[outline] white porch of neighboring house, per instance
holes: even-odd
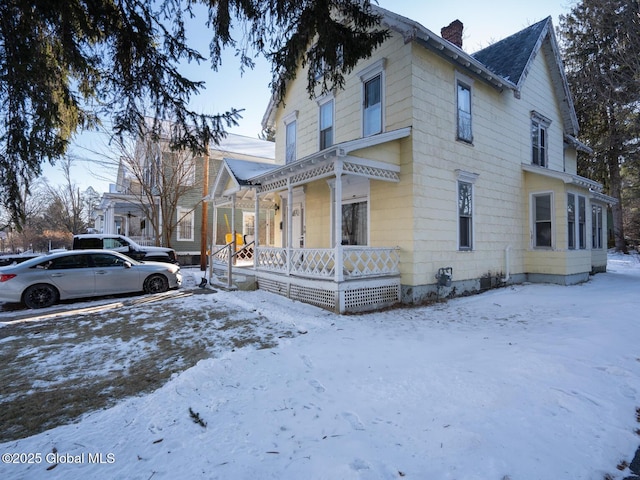
[[[96,229],[98,233],[111,234],[118,234],[126,236],[130,238],[140,245],[156,245],[151,224],[146,217],[140,206],[135,203],[138,201],[134,196],[128,199],[126,194],[119,194],[105,193],[102,197],[100,204],[96,210],[98,217],[96,220]]]
[[[215,212],[221,207],[231,208],[233,217],[239,212],[253,211],[255,226],[261,225],[260,216],[267,213],[272,219],[279,209],[282,221],[276,229],[282,236],[264,245],[259,240],[270,237],[263,232],[253,236],[253,244],[242,247],[217,241],[213,250],[218,270],[234,262],[234,271],[250,269],[255,276],[258,288],[341,313],[365,311],[391,306],[401,301],[400,262],[400,249],[396,246],[343,245],[343,188],[349,179],[364,178],[372,181],[399,182],[400,166],[352,155],[352,152],[409,136],[409,128],[368,138],[339,144],[294,162],[284,165],[260,165],[258,174],[252,163],[225,159],[212,193]],[[305,248],[305,230],[296,219],[304,213],[304,186],[322,179],[326,179],[330,192],[330,234],[330,248]],[[235,246],[242,261],[228,262],[228,256]],[[229,237],[233,240],[239,238],[234,230]],[[307,222],[313,222],[314,218],[307,218]],[[230,225],[236,225],[234,217]]]

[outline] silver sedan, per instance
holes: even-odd
[[[47,254],[12,266],[0,267],[0,301],[8,302],[23,303],[30,308],[42,308],[51,306],[60,300],[136,292],[157,293],[180,287],[182,280],[179,265],[156,262],[139,262],[119,253],[102,250],[72,250]]]

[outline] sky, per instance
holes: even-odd
[[[378,0],[380,6],[418,22],[439,36],[441,28],[458,19],[464,24],[463,39],[463,50],[472,53],[549,16],[557,28],[559,15],[568,13],[573,3],[566,0],[542,0],[534,2],[515,2],[511,0],[493,0],[489,2],[480,2],[476,0],[460,0],[456,2],[431,2],[423,0]],[[234,107],[244,109],[243,117],[239,126],[231,129],[231,133],[256,138],[262,131],[261,123],[270,98],[269,84],[271,77],[270,67],[264,59],[257,59],[256,68],[240,73],[238,60],[232,52],[226,52],[222,65],[217,72],[212,71],[208,62],[195,66],[189,66],[184,70],[192,78],[206,81],[206,90],[192,99],[191,106],[198,113],[219,113]],[[89,151],[97,149],[113,155],[105,146],[104,136],[92,134],[83,134],[78,136],[71,149],[71,154],[76,158],[71,179],[83,189],[91,185],[98,191],[108,191],[109,178],[115,179],[116,171],[100,169],[90,161],[94,156]],[[206,18],[196,18],[193,22],[193,43],[203,53],[208,52],[208,40],[204,25]],[[51,183],[60,183],[62,179],[59,167],[46,166],[45,174]]]
[[[190,479],[365,480],[421,479],[454,480],[621,480],[632,475],[628,467],[640,442],[636,409],[640,404],[640,359],[638,355],[640,295],[640,255],[611,254],[607,272],[593,276],[587,283],[571,286],[540,284],[515,285],[437,304],[344,316],[265,292],[224,291],[169,300],[179,306],[212,314],[205,320],[213,326],[220,345],[242,345],[242,336],[217,313],[224,304],[232,319],[261,318],[247,335],[264,339],[275,330],[298,332],[278,337],[273,348],[257,349],[255,345],[221,348],[150,393],[119,401],[115,406],[85,414],[79,421],[24,438],[0,444],[1,457],[17,463],[0,463],[0,476],[3,480],[117,478],[136,480]],[[82,375],[112,378],[119,383],[134,358],[158,348],[154,343],[119,334],[112,338],[96,335],[94,342],[74,343],[74,336],[51,333],[52,345],[73,346],[62,353],[53,349],[42,360],[26,366],[35,392],[53,389],[70,377],[81,383]],[[12,314],[0,312],[0,331],[7,328],[1,344],[10,349],[18,335],[3,324]],[[125,360],[110,361],[82,373],[82,368],[93,355]],[[143,309],[123,309],[120,322],[134,321],[130,316],[153,317]],[[61,317],[49,321],[86,324],[82,317]],[[77,359],[78,369],[63,368],[69,355]],[[60,379],[46,381],[45,371],[58,372]],[[149,318],[149,330],[160,328]]]

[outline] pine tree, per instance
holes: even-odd
[[[235,48],[243,68],[252,68],[255,55],[264,55],[271,61],[273,74],[271,85],[277,98],[281,98],[301,62],[309,66],[309,90],[316,86],[316,73],[324,73],[320,81],[323,91],[343,85],[344,77],[361,57],[365,57],[386,38],[388,32],[380,28],[367,0],[112,0],[2,0],[0,7],[0,201],[11,213],[14,225],[19,227],[25,220],[22,187],[27,189],[40,174],[43,161],[53,162],[63,157],[75,132],[96,125],[102,116],[112,121],[115,134],[137,134],[145,116],[157,118],[159,122],[169,119],[177,125],[171,147],[203,152],[208,140],[217,142],[224,136],[226,128],[237,124],[241,114],[235,109],[219,114],[196,114],[187,107],[190,98],[201,90],[203,84],[180,75],[178,67],[181,62],[203,62],[204,55],[188,46],[184,19],[192,15],[196,6],[205,5],[208,13],[206,25],[211,29],[210,60],[214,71],[221,67],[221,54],[227,48]],[[233,38],[233,31],[242,33],[242,38]]]
[[[640,9],[638,0],[583,0],[571,9],[571,13],[561,17],[559,32],[563,47],[568,79],[575,101],[577,115],[581,130],[581,137],[594,151],[593,156],[579,156],[578,169],[579,174],[601,181],[610,195],[619,200],[612,208],[616,251],[626,251],[623,217],[624,204],[622,166],[640,162],[638,154],[640,87]]]

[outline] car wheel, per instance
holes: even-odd
[[[29,308],[35,309],[38,308],[45,308],[51,306],[57,302],[59,297],[58,291],[53,286],[46,284],[37,284],[29,287],[24,291],[23,298],[24,304]]]
[[[152,275],[145,280],[144,285],[144,289],[145,293],[155,294],[165,292],[169,290],[169,284],[167,278],[162,275],[156,274],[157,275]]]

